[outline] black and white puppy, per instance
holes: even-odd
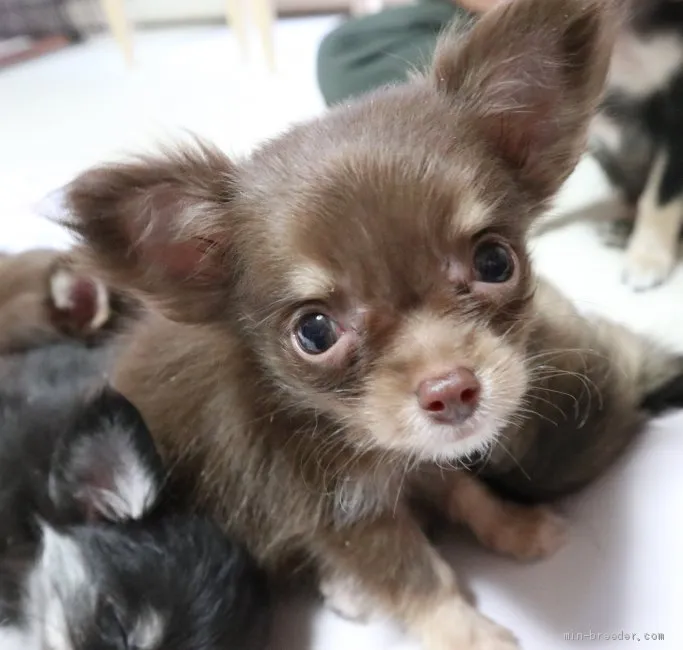
[[[611,243],[626,245],[625,281],[636,290],[650,289],[666,280],[677,263],[679,237],[683,220],[683,3],[679,0],[630,0],[630,10],[614,49],[605,99],[592,127],[591,151],[611,182],[620,192],[621,216],[612,226],[609,233]]]
[[[267,585],[262,574],[242,547],[229,540],[213,523],[199,516],[168,514],[162,495],[164,471],[145,424],[133,405],[110,388],[88,395],[64,388],[56,391],[43,372],[32,386],[25,384],[33,362],[44,356],[43,368],[76,367],[77,376],[88,362],[78,358],[78,350],[53,345],[34,352],[26,371],[8,389],[0,371],[0,610],[0,649],[5,650],[248,650],[264,646],[269,612]]]

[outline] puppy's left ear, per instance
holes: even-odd
[[[139,412],[127,399],[111,388],[107,388],[83,404],[75,415],[71,429],[63,438],[56,453],[51,470],[49,486],[50,497],[58,513],[84,521],[102,520],[119,521],[138,519],[146,515],[156,504],[164,481],[163,466],[150,434]]]
[[[94,168],[83,173],[66,188],[63,203],[66,215],[59,214],[58,220],[72,230],[83,243],[81,252],[108,285],[126,290],[162,309],[167,316],[180,321],[199,322],[218,320],[230,313],[238,247],[233,244],[236,227],[237,168],[227,156],[217,149],[201,143],[190,146],[181,146],[157,155]]]
[[[483,139],[492,155],[502,160],[524,189],[536,199],[545,200],[555,193],[573,169],[585,147],[589,121],[602,95],[616,28],[617,13],[608,3],[612,0],[511,0],[487,13],[465,35],[453,33],[445,35],[437,48],[432,73],[437,89],[452,101],[453,108]]]

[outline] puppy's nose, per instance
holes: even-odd
[[[465,368],[458,368],[452,372],[443,376],[422,381],[416,391],[419,405],[432,419],[440,423],[453,424],[459,424],[472,415],[478,405],[481,391],[481,385],[473,372]]]

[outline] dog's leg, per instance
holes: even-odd
[[[325,592],[333,597],[330,606],[348,612],[350,602],[356,601],[360,608],[368,605],[393,616],[421,640],[423,650],[513,650],[519,647],[511,634],[482,615],[467,601],[459,589],[453,572],[428,541],[418,525],[406,512],[398,512],[370,521],[366,520],[329,533],[320,543],[318,555]],[[339,607],[335,600],[335,594],[343,594],[343,607]]]
[[[626,252],[626,266],[624,278],[627,283],[636,290],[647,290],[662,283],[672,271],[676,263],[680,230],[683,222],[683,181],[677,177],[683,166],[683,156],[673,148],[668,151],[660,151],[656,157],[645,189],[638,204],[635,227]]]
[[[567,527],[565,521],[548,506],[526,506],[503,500],[497,496],[485,485],[469,473],[459,472],[453,477],[450,498],[447,504],[449,516],[454,520],[464,522],[484,546],[498,553],[511,556],[519,560],[532,560],[551,556],[563,546],[567,539]]]
[[[492,492],[485,484],[469,471],[458,470],[422,476],[419,490],[426,497],[453,522],[465,525],[483,546],[497,553],[510,556],[523,561],[539,559],[552,555],[563,546],[567,538],[567,527],[565,521],[548,506],[527,506],[504,500]]]

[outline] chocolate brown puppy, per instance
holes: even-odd
[[[614,336],[600,334],[532,275],[525,244],[526,232],[570,173],[585,145],[587,126],[601,95],[609,60],[614,19],[598,0],[517,0],[488,13],[465,36],[445,35],[429,73],[403,86],[385,89],[295,128],[238,162],[203,144],[90,170],[68,188],[69,226],[83,239],[90,260],[108,281],[136,292],[153,308],[133,330],[114,382],[141,410],[174,473],[176,484],[198,508],[207,509],[274,571],[306,563],[317,569],[322,592],[343,612],[377,608],[398,617],[430,650],[507,649],[517,646],[509,634],[482,616],[463,598],[454,575],[425,537],[411,506],[413,496],[427,498],[454,520],[465,521],[486,544],[519,556],[541,554],[555,547],[558,529],[548,511],[504,505],[468,474],[448,467],[494,453],[486,468],[503,488],[523,492],[498,449],[513,444],[532,477],[528,490],[555,497],[591,480],[616,457],[640,428],[639,399],[676,375],[681,367],[634,337],[622,374]],[[601,386],[586,415],[578,395],[576,416],[562,401],[578,386],[592,396],[591,382]],[[594,460],[591,433],[610,437]],[[534,450],[552,444],[553,471]],[[600,403],[620,414],[612,432]],[[558,395],[560,413],[546,415]],[[522,533],[507,524],[515,521],[525,521]]]

